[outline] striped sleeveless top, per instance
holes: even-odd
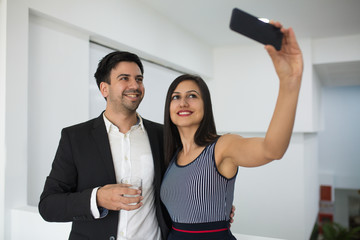
[[[174,156],[165,174],[161,188],[161,200],[165,205],[171,217],[173,222],[184,223],[200,223],[222,221],[228,221],[233,201],[234,187],[237,173],[233,178],[228,179],[220,174],[217,169],[214,155],[215,141],[207,146],[195,160],[187,165],[181,167],[177,163],[177,157],[179,150]]]

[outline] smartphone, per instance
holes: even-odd
[[[280,50],[282,42],[283,34],[280,29],[268,23],[263,22],[256,17],[237,8],[234,8],[232,12],[230,24],[230,29],[254,40],[266,45],[270,44],[274,46],[276,50]]]

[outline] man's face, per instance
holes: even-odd
[[[102,94],[107,100],[107,108],[110,107],[114,111],[118,113],[120,112],[126,114],[135,112],[143,98],[145,90],[143,84],[143,76],[139,67],[135,62],[120,62],[111,70],[110,75],[110,84],[102,82],[100,87]]]

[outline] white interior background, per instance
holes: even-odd
[[[49,173],[62,128],[99,115],[103,99],[94,100],[91,96],[96,94],[91,78],[94,72],[92,61],[99,61],[105,54],[91,44],[92,40],[110,48],[131,51],[146,59],[170,68],[165,68],[150,64],[145,66],[146,96],[139,111],[146,118],[162,122],[163,101],[169,81],[179,74],[168,69],[199,74],[207,80],[211,91],[217,128],[222,133],[229,132],[238,133],[246,137],[263,136],[266,131],[276,99],[278,84],[271,62],[263,48],[256,44],[224,47],[213,49],[202,42],[136,1],[115,1],[13,0],[0,2],[0,50],[0,239],[63,239],[67,238],[70,228],[70,223],[45,223],[39,215],[36,206],[47,174]],[[360,188],[360,179],[357,169],[360,169],[359,126],[360,87],[324,88],[317,77],[315,67],[325,63],[336,63],[350,61],[360,61],[360,35],[339,38],[299,40],[304,56],[305,69],[294,131],[289,148],[283,159],[260,168],[240,168],[235,191],[236,218],[232,228],[233,233],[285,239],[308,239],[317,217],[319,198],[319,184],[330,184],[335,187],[353,189]],[[333,46],[337,46],[337,51],[333,52]]]

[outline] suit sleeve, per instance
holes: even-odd
[[[86,189],[78,189],[78,173],[75,161],[73,156],[71,142],[66,129],[63,129],[61,133],[61,137],[57,151],[53,162],[51,171],[46,180],[44,188],[40,198],[39,206],[39,211],[44,220],[52,222],[64,222],[82,220],[90,220],[94,219],[91,212],[90,203],[92,188]]]

